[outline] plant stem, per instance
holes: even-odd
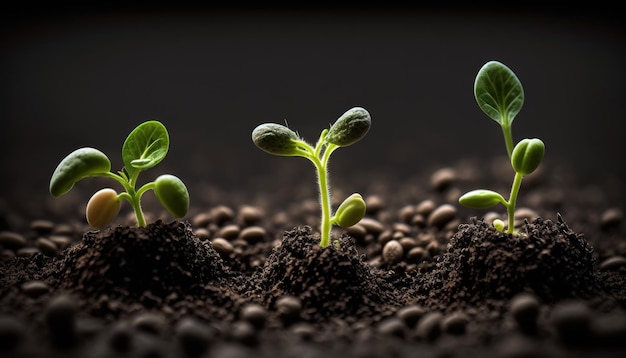
[[[502,124],[501,126],[503,133],[505,141],[507,152],[510,159],[511,157],[514,146],[513,143],[512,133],[511,130],[511,126],[506,124]]]
[[[514,215],[516,206],[516,202],[523,176],[522,174],[516,172],[514,179],[511,190],[511,194],[508,202],[506,206],[507,207],[508,221],[508,226],[507,233],[514,233]]]

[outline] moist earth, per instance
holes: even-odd
[[[186,220],[172,220],[159,213],[151,213],[152,222],[144,228],[135,227],[130,217],[102,230],[88,229],[77,215],[62,221],[32,217],[26,229],[14,229],[7,219],[0,237],[0,354],[9,357],[250,357],[330,356],[335,357],[583,357],[587,356],[622,357],[626,350],[626,246],[620,206],[598,199],[598,190],[565,181],[555,172],[542,172],[523,183],[514,235],[498,231],[490,223],[496,218],[506,219],[501,208],[489,212],[464,209],[455,201],[462,192],[483,184],[484,178],[461,163],[454,167],[437,169],[393,186],[370,178],[360,178],[368,207],[365,219],[349,229],[334,229],[331,245],[322,249],[316,229],[319,217],[315,191],[302,189],[304,199],[288,204],[278,198],[289,197],[290,187],[270,200],[229,202],[226,194],[211,196],[224,202],[203,205],[202,198]],[[492,187],[508,186],[495,175]],[[593,193],[594,201],[587,200],[584,193]],[[212,188],[196,192],[220,191]]]

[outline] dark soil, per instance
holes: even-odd
[[[157,214],[147,227],[139,228],[121,218],[115,226],[92,232],[75,216],[64,222],[31,218],[29,228],[21,231],[8,227],[0,235],[3,254],[0,264],[0,356],[14,357],[380,357],[622,357],[626,351],[626,245],[621,208],[602,199],[609,196],[549,172],[527,178],[522,188],[515,235],[498,232],[489,223],[496,217],[502,217],[502,207],[487,213],[462,208],[455,202],[461,192],[481,186],[484,178],[461,163],[455,167],[436,170],[393,187],[366,184],[361,191],[369,205],[366,218],[350,229],[333,231],[334,239],[328,248],[319,247],[318,216],[314,191],[303,191],[311,200],[287,203],[279,193],[265,205],[231,201],[193,208],[188,220],[173,221]],[[504,178],[487,184],[495,189],[509,186]],[[276,209],[279,204],[291,209]]]

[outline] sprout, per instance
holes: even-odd
[[[514,233],[514,216],[517,198],[523,177],[535,171],[542,161],[545,150],[545,144],[539,139],[523,139],[514,148],[511,130],[511,125],[515,117],[522,108],[524,101],[524,93],[521,83],[513,71],[503,64],[496,61],[489,61],[478,72],[474,85],[475,98],[480,108],[491,118],[501,125],[510,161],[515,174],[508,202],[500,193],[489,190],[481,189],[471,191],[459,197],[459,203],[465,206],[477,209],[485,209],[496,205],[500,203],[504,205],[507,210],[508,220],[508,233]],[[504,231],[504,222],[497,220],[492,223],[498,231]]]
[[[345,228],[358,223],[365,215],[365,203],[360,194],[356,193],[347,198],[339,207],[336,214],[332,215],[330,202],[330,195],[328,187],[328,161],[331,155],[337,148],[349,146],[361,140],[369,131],[371,124],[371,119],[369,113],[361,107],[354,107],[339,117],[331,127],[322,131],[318,140],[314,147],[298,137],[296,133],[285,126],[274,123],[265,123],[258,126],[252,131],[252,140],[257,147],[270,154],[282,156],[299,156],[309,159],[316,168],[320,196],[321,214],[321,235],[320,246],[325,247],[329,246],[331,226],[335,224]]]
[[[160,203],[175,217],[180,218],[186,215],[189,205],[189,197],[187,189],[180,179],[170,174],[162,175],[154,182],[147,183],[136,190],[137,180],[140,173],[159,164],[167,154],[169,147],[169,136],[164,124],[153,120],[144,122],[135,128],[127,137],[122,148],[122,156],[125,167],[116,173],[111,172],[111,164],[109,158],[99,150],[89,147],[77,149],[65,157],[56,168],[51,178],[49,189],[52,196],[59,197],[70,191],[76,182],[88,177],[108,177],[116,180],[123,186],[126,191],[119,194],[114,190],[109,188],[103,189],[95,193],[89,201],[86,210],[87,222],[94,227],[102,227],[112,222],[119,212],[122,198],[128,200],[135,212],[138,224],[141,228],[146,225],[140,202],[141,197],[146,191],[153,189]]]

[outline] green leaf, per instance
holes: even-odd
[[[169,148],[169,135],[164,125],[158,121],[152,120],[143,123],[138,126],[129,134],[122,147],[122,156],[125,167],[131,177],[138,172],[155,166],[163,160],[167,153]]]
[[[64,158],[59,164],[51,177],[49,189],[51,194],[55,197],[61,196],[69,191],[74,185],[78,181],[86,177],[95,176],[109,172],[111,168],[111,164],[109,159],[105,154],[98,150],[90,147],[86,147],[75,150]]]
[[[155,182],[154,192],[161,204],[173,215],[178,218],[182,218],[186,215],[189,208],[189,195],[186,187],[182,181],[176,176],[168,174],[165,174],[158,177]]]
[[[514,170],[518,173],[525,175],[529,174],[536,170],[543,158],[545,150],[545,145],[540,139],[535,138],[531,139],[523,139],[514,147],[511,157],[511,163]]]
[[[333,221],[338,225],[345,228],[352,226],[359,222],[364,216],[366,212],[366,204],[360,194],[354,193],[342,202],[334,216]]]
[[[367,133],[371,126],[371,117],[366,109],[359,107],[354,107],[343,114],[330,128],[325,138],[326,142],[334,144],[338,146],[343,147],[351,145],[363,138]]]
[[[252,138],[253,142],[257,147],[270,154],[284,156],[294,156],[299,155],[298,145],[297,142],[299,139],[296,133],[285,126],[274,123],[264,123],[255,128],[252,133]]]
[[[497,122],[502,126],[509,127],[523,106],[524,100],[524,93],[522,85],[520,81],[511,69],[499,62],[495,61],[489,61],[480,69],[475,79],[474,88],[475,98],[480,108],[491,118]]]
[[[459,199],[459,203],[465,206],[476,209],[483,209],[491,207],[496,205],[500,203],[506,203],[506,200],[498,193],[490,190],[478,189],[469,192],[463,195]]]

